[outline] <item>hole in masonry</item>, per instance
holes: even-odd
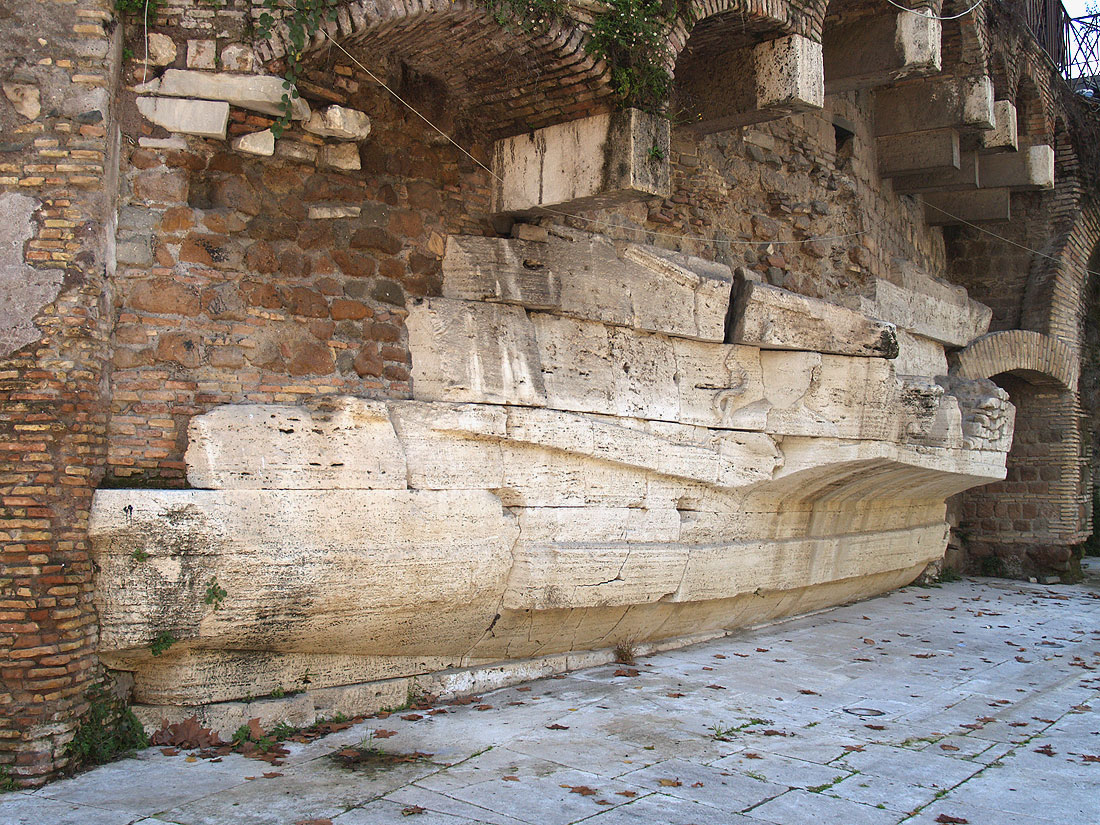
[[[845,712],[854,715],[862,717],[877,717],[884,716],[885,712],[877,709],[858,707],[852,708],[844,708]]]

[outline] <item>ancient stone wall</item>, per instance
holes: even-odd
[[[289,36],[257,37],[260,0],[166,1],[148,20],[113,20],[104,3],[16,3],[10,13],[27,41],[0,50],[0,198],[5,317],[5,554],[4,762],[25,782],[59,769],[96,661],[130,676],[138,712],[148,724],[193,713],[227,733],[252,716],[297,722],[400,702],[412,684],[453,692],[596,661],[621,640],[655,647],[905,584],[945,551],[947,497],[996,480],[955,505],[974,553],[1016,559],[1019,574],[1062,568],[1089,526],[1077,386],[1083,279],[1095,227],[1052,75],[1032,42],[992,7],[951,22],[866,2],[699,4],[670,27],[659,57],[672,79],[660,114],[622,105],[613,70],[587,49],[600,4],[576,3],[550,24],[493,16],[475,2],[350,2],[308,42],[286,124],[281,121]]]
[[[106,363],[112,310],[114,204],[117,134],[111,102],[120,42],[112,34],[112,12],[106,0],[4,4],[0,14],[5,43],[0,55],[0,324],[0,528],[3,564],[0,578],[0,768],[20,782],[36,785],[69,761],[65,746],[84,708],[84,692],[98,670],[93,648],[97,638],[87,528],[93,492],[102,478],[106,443]]]

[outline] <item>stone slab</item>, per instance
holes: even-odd
[[[965,289],[933,278],[913,267],[899,262],[891,276],[891,280],[875,279],[865,294],[858,299],[857,306],[864,314],[894,323],[898,328],[950,346],[964,346],[987,331],[992,314],[990,309],[968,297]]]
[[[497,141],[493,153],[494,183],[492,197],[493,211],[524,215],[537,214],[541,208],[604,205],[655,195],[665,197],[669,196],[669,125],[667,120],[632,109],[619,112],[597,115],[536,130],[530,133]]]
[[[849,23],[830,27],[830,35],[824,39],[824,71],[826,92],[830,94],[885,85],[902,78],[938,73],[941,67],[941,22],[933,16],[906,11],[891,15],[879,15],[859,18]]]
[[[182,643],[206,643],[229,649],[332,652],[344,654],[436,655],[472,645],[490,623],[511,563],[510,548],[517,531],[494,495],[478,491],[423,492],[387,490],[292,490],[147,491],[99,490],[90,532],[100,574],[96,595],[102,626],[100,647],[107,651],[147,648],[160,631],[168,631]],[[227,593],[218,609],[203,600],[212,579]]]
[[[728,268],[723,279],[698,274],[688,266],[638,246],[619,247],[600,237],[576,232],[569,238],[551,235],[546,243],[470,236],[449,237],[443,262],[443,296],[459,299],[505,303],[654,332],[717,342],[722,342],[730,291]]]
[[[1006,188],[995,189],[990,188],[971,192],[958,192],[930,193],[924,196],[926,221],[932,226],[955,225],[967,223],[1003,222],[1011,219],[1011,190]]]
[[[935,192],[965,191],[977,189],[981,183],[980,164],[977,156],[971,152],[961,154],[957,169],[930,169],[918,174],[909,174],[894,176],[891,181],[895,192],[903,194],[913,194]]]
[[[829,302],[804,296],[740,275],[737,279],[730,317],[731,322],[728,342],[770,349],[813,351],[825,353],[887,358],[896,357],[898,349],[895,327],[889,323],[876,320]]]
[[[262,75],[248,75],[175,69],[167,69],[161,77],[135,87],[137,93],[178,98],[192,98],[213,101],[223,101],[231,105],[271,115],[281,115],[284,109],[282,102],[284,95],[292,95],[291,117],[296,120],[309,119],[310,108],[304,99],[294,97],[285,80],[281,77]]]
[[[1019,190],[1051,189],[1054,185],[1055,163],[1055,155],[1053,147],[1046,145],[1031,145],[1015,153],[1005,153],[981,156],[980,161],[980,179],[982,188],[992,188],[1003,187]]]
[[[879,173],[884,177],[902,176],[932,172],[950,172],[960,169],[961,161],[959,132],[954,128],[940,128],[895,135],[880,136],[875,140]]]
[[[229,113],[229,103],[205,100],[178,99],[163,97],[138,97],[136,103],[138,110],[147,120],[172,132],[180,134],[189,134],[207,138],[225,139]]]
[[[987,75],[970,77],[941,76],[877,91],[875,102],[875,133],[878,137],[911,133],[944,128],[987,130],[993,127],[995,118],[992,81]]]
[[[185,455],[190,486],[201,489],[406,489],[406,469],[403,451],[395,433],[385,403],[343,397],[313,409],[275,405],[225,405],[191,419],[188,431],[188,448]]]

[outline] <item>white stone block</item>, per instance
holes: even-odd
[[[309,106],[303,99],[293,97],[293,90],[283,78],[263,75],[247,75],[168,69],[162,77],[136,87],[135,91],[144,94],[152,94],[167,97],[197,98],[224,101],[232,105],[271,115],[280,115],[284,112],[283,96],[290,96],[292,100],[291,117],[297,121],[310,118]]]
[[[237,43],[233,43],[226,46],[221,53],[221,68],[227,72],[252,73],[257,65],[253,50],[247,46]]]
[[[231,141],[231,147],[238,151],[259,156],[273,156],[275,149],[275,138],[271,128],[261,131],[241,136]]]
[[[136,101],[137,109],[147,120],[172,132],[211,138],[225,139],[229,113],[229,103],[206,100],[194,100],[158,97],[139,97]]]
[[[211,39],[188,39],[187,44],[186,64],[189,69],[208,70],[214,70],[216,66],[217,55],[216,46],[216,41]]]
[[[992,129],[981,132],[982,145],[987,149],[994,150],[1008,150],[1015,151],[1018,147],[1017,109],[1011,100],[995,100],[994,105],[994,125]]]
[[[355,206],[330,206],[326,207],[309,207],[308,217],[312,220],[320,220],[350,218],[360,217],[361,211],[361,207]]]
[[[361,169],[361,161],[358,146],[353,143],[324,145],[321,149],[320,157],[323,164],[331,167],[347,171],[356,171]]]
[[[668,196],[670,191],[668,158],[669,150],[669,125],[667,120],[632,109],[621,112],[597,115],[544,128],[498,141],[494,146],[493,165],[494,176],[493,211],[536,215],[540,207],[571,205],[577,206],[607,204],[650,195]]]
[[[898,328],[950,346],[964,346],[987,331],[992,315],[990,308],[968,298],[965,289],[933,278],[909,266],[898,264],[891,281],[876,279],[871,285],[868,294],[859,299],[859,309],[865,314],[894,323]]]
[[[370,133],[371,127],[369,117],[360,111],[336,105],[331,105],[322,110],[314,111],[304,126],[305,130],[319,136],[336,138],[341,140],[360,141],[366,138]]]
[[[789,35],[757,44],[752,51],[756,75],[756,105],[758,109],[789,109],[793,111],[821,108],[824,104],[824,74],[821,44],[800,35]]]
[[[148,62],[154,66],[165,66],[174,62],[177,56],[177,46],[170,36],[157,32],[149,32],[146,42],[148,51]]]
[[[227,405],[190,419],[187,452],[188,482],[192,487],[206,489],[405,489],[406,471],[403,451],[390,422],[385,403],[342,397],[316,409],[274,405]]]

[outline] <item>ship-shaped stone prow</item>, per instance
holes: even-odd
[[[889,348],[845,352],[828,319],[873,342],[894,325],[851,310],[806,299],[698,259],[563,231],[545,243],[483,238],[451,238],[445,263],[444,295],[412,305],[408,319],[415,399],[380,402],[341,396],[307,406],[256,404],[218,407],[191,420],[187,455],[189,490],[103,490],[97,494],[91,531],[99,564],[100,653],[111,666],[133,670],[140,714],[175,716],[205,704],[204,720],[228,729],[242,712],[238,699],[280,688],[291,668],[309,672],[311,693],[370,705],[399,679],[434,673],[534,673],[568,666],[617,643],[669,644],[761,620],[871,595],[910,581],[946,547],[945,498],[1004,475],[1014,410],[994,385],[936,381],[936,373],[898,376]],[[151,640],[166,629],[179,641],[161,657],[147,653]],[[738,333],[756,343],[728,343],[733,315]],[[212,581],[226,596],[206,600]],[[905,363],[939,365],[941,355]]]

